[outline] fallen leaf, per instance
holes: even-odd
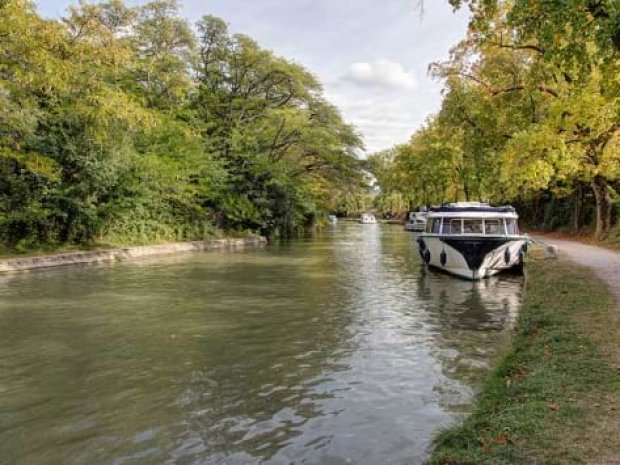
[[[496,438],[495,439],[495,443],[500,444],[504,444],[508,443],[512,444],[513,442],[508,436],[503,433],[502,433]]]

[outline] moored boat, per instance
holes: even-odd
[[[358,222],[362,224],[376,224],[377,222],[375,216],[371,214],[363,213],[358,221]]]
[[[467,279],[476,280],[488,277],[509,269],[522,270],[524,255],[527,249],[527,237],[519,234],[517,213],[513,206],[492,207],[488,204],[473,202],[461,202],[431,208],[427,220],[426,231],[419,234],[417,240],[421,257],[430,266]]]
[[[332,214],[328,215],[328,221],[333,224],[337,223],[338,220],[336,215]]]
[[[426,211],[420,211],[416,212],[410,212],[408,216],[408,221],[405,223],[404,228],[407,231],[420,232],[425,231],[426,227],[428,212]]]

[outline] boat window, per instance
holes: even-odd
[[[462,221],[459,217],[458,219],[454,219],[444,220],[443,229],[443,234],[462,234]]]
[[[427,221],[426,226],[426,232],[428,233],[432,233],[437,234],[440,232],[441,218],[437,218],[439,219],[434,219]]]
[[[518,222],[514,219],[507,219],[505,220],[506,224],[506,231],[508,235],[518,235],[519,233],[517,223]]]
[[[503,226],[501,220],[497,219],[485,219],[485,234],[490,235],[504,235]]]
[[[482,234],[483,229],[482,228],[482,219],[463,219],[463,234]]]

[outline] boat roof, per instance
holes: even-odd
[[[456,218],[518,218],[515,207],[509,206],[491,206],[485,203],[471,202],[461,202],[455,203],[445,204],[439,207],[431,207],[429,218],[435,218],[439,217]]]
[[[444,204],[438,207],[431,207],[430,212],[477,212],[500,213],[516,213],[516,209],[511,206],[492,206],[487,203],[471,202],[460,202],[456,203],[452,203]]]

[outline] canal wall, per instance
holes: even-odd
[[[152,256],[173,254],[177,253],[254,247],[263,245],[267,242],[266,237],[255,237],[235,238],[171,243],[110,249],[61,253],[41,256],[5,259],[0,260],[0,273],[7,273],[18,272],[72,265],[105,263]]]

